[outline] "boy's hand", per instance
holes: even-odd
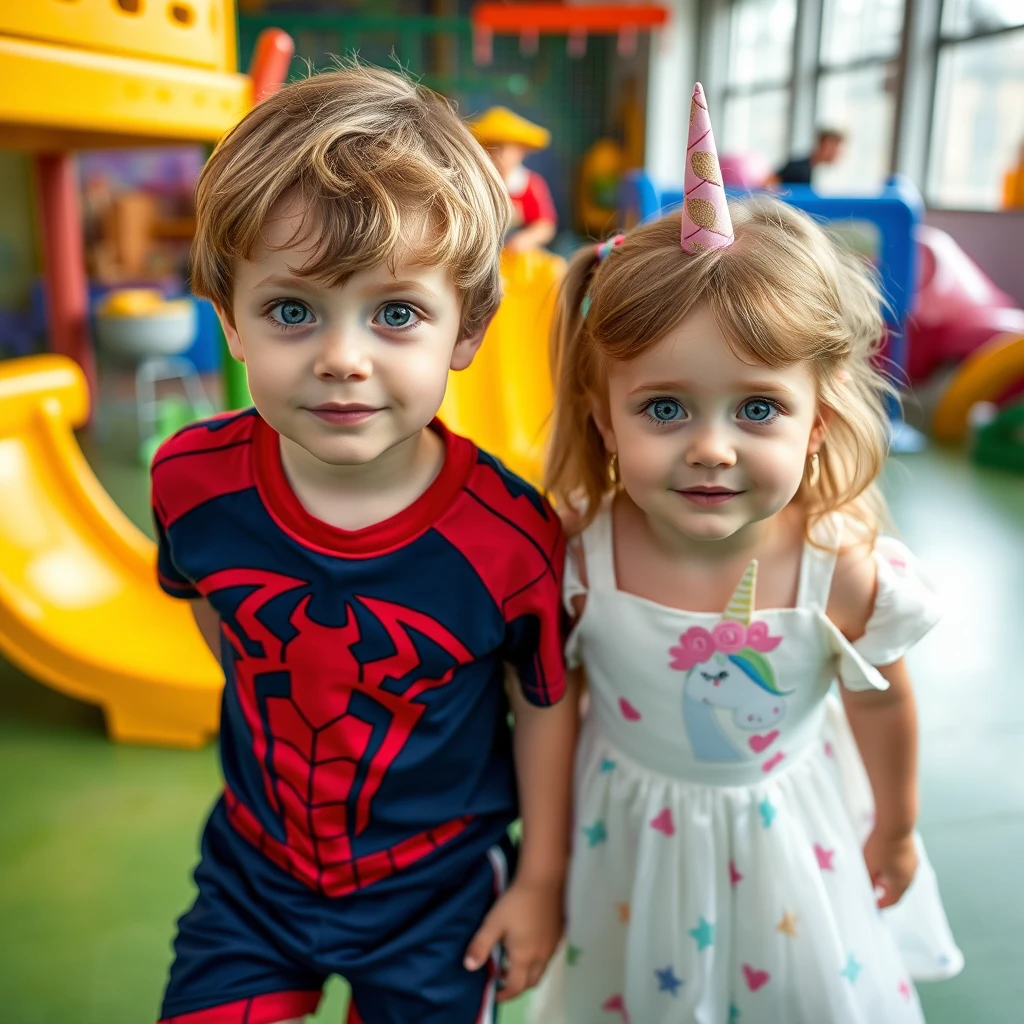
[[[563,924],[562,911],[562,885],[554,882],[531,882],[523,880],[514,882],[503,896],[496,902],[469,945],[464,963],[467,970],[478,970],[486,963],[496,945],[502,945],[505,954],[497,1002],[512,1000],[539,981],[561,937]]]
[[[871,833],[864,847],[864,858],[872,882],[876,889],[881,889],[882,893],[878,900],[878,908],[885,908],[898,902],[912,881],[918,865],[918,858],[912,833],[893,837],[882,834],[876,830]]]

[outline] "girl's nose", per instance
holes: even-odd
[[[728,467],[735,465],[736,453],[729,437],[728,431],[718,424],[708,424],[704,426],[699,426],[690,433],[688,449],[686,455],[686,461],[689,466],[709,468]]]

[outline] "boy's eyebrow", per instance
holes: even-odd
[[[257,289],[268,286],[275,286],[285,288],[290,288],[301,287],[309,281],[309,279],[291,275],[274,273],[269,275],[257,283],[253,289]]]
[[[728,390],[738,393],[743,392],[750,393],[763,392],[790,397],[794,394],[792,389],[778,381],[766,380],[740,381]],[[630,395],[660,392],[690,392],[694,390],[692,383],[682,379],[677,380],[660,380],[644,382],[629,392]]]
[[[363,290],[370,292],[388,291],[392,290],[413,291],[418,293],[425,298],[434,299],[438,297],[434,291],[422,283],[412,279],[386,280],[367,284]],[[255,284],[254,289],[273,286],[286,289],[303,288],[309,289],[311,279],[287,274],[273,273]]]

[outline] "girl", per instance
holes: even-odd
[[[533,1012],[538,1024],[624,1021],[639,1024],[893,1024],[924,1019],[909,976],[948,977],[962,965],[916,837],[916,711],[903,655],[935,622],[933,593],[909,551],[880,533],[885,509],[874,484],[887,454],[889,385],[873,366],[883,329],[878,292],[863,269],[805,216],[771,199],[736,206],[734,233],[700,85],[691,106],[685,207],[573,261],[555,328],[558,398],[549,467],[549,487],[576,522],[577,541],[567,572],[567,600],[576,622],[566,652],[588,679],[590,700],[577,758],[575,833],[565,949],[536,995]],[[827,697],[838,674],[846,711]]]

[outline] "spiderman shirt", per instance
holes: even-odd
[[[525,698],[536,705],[551,705],[563,695],[559,587],[565,546],[557,518],[539,494],[470,442],[434,424],[447,449],[442,471],[424,494],[406,510],[383,523],[349,533],[311,517],[293,494],[281,465],[279,437],[253,409],[195,424],[162,445],[151,469],[160,584],[173,597],[208,599],[221,618],[221,661],[225,672],[221,741],[227,819],[234,831],[295,880],[326,897],[338,897],[382,883],[444,847],[490,847],[518,814],[503,678],[505,661],[516,669]]]

